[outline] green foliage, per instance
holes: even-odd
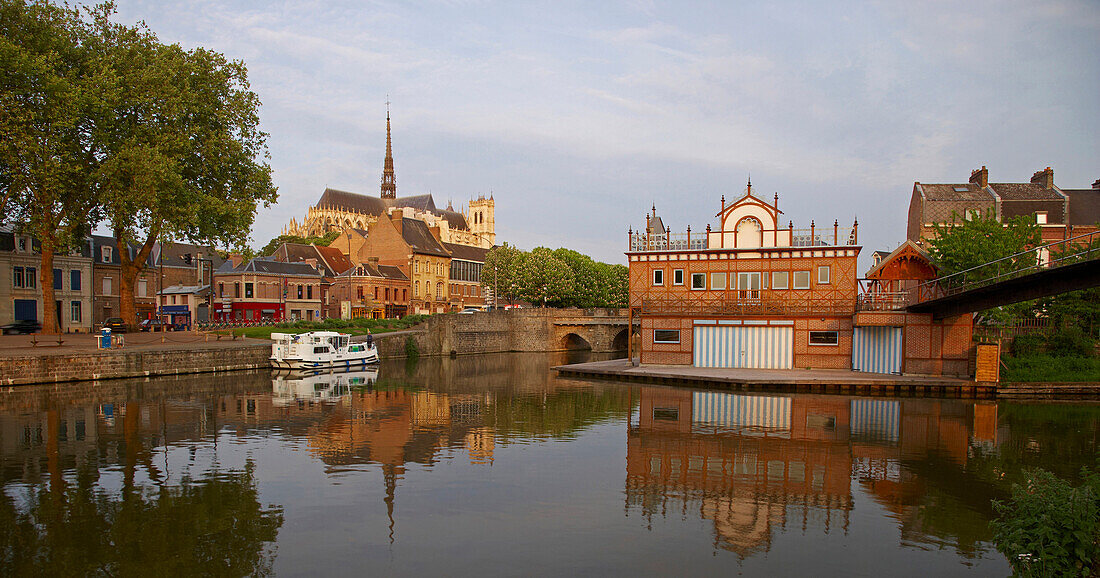
[[[407,329],[424,321],[429,316],[425,315],[413,314],[402,318],[384,319],[378,319],[360,318],[347,320],[339,319],[328,319],[316,321],[307,321],[285,322],[267,326],[235,328],[231,331],[235,335],[253,338],[269,339],[271,333],[276,332],[298,333],[312,331],[338,331],[355,335],[364,335],[369,331],[375,334]]]
[[[1001,375],[1001,382],[1100,382],[1100,357],[1056,357],[1046,354],[1032,354],[1022,357],[1012,357],[1006,356],[1002,358],[1004,365]]]
[[[529,253],[524,254],[517,269],[517,284],[519,288],[519,295],[533,304],[560,306],[573,294],[574,286],[573,272],[565,262],[555,256],[549,248],[537,247]]]
[[[1095,355],[1096,340],[1077,326],[1069,326],[1052,333],[1047,337],[1047,352],[1056,357],[1091,357]]]
[[[978,266],[1019,253],[1032,246],[1040,245],[1041,239],[1039,226],[1026,217],[1021,216],[1003,223],[988,215],[957,224],[939,223],[934,224],[935,236],[930,242],[930,254],[942,277],[948,275],[974,269],[960,276],[964,282],[981,280],[1007,272],[1036,264],[1036,254],[1027,253],[1007,261],[983,267]]]
[[[318,237],[303,237],[292,235],[281,235],[272,239],[264,246],[258,250],[257,254],[263,256],[269,256],[273,254],[278,247],[284,243],[304,244],[305,245],[314,244],[320,246],[327,246],[333,241],[340,236],[341,232],[335,230],[329,232],[322,236]]]
[[[1014,338],[1012,344],[1012,355],[1017,358],[1040,354],[1045,351],[1046,345],[1046,339],[1040,334],[1027,334],[1025,335],[1019,335]]]
[[[411,359],[416,359],[420,356],[420,351],[418,345],[413,337],[410,336],[406,338],[404,346],[406,358]]]
[[[1004,553],[1017,576],[1088,576],[1100,567],[1100,474],[1082,471],[1083,484],[1076,487],[1044,470],[1027,471],[1025,483],[1012,485],[1012,498],[1008,502],[994,501],[993,506],[999,518],[990,523],[998,550]]]
[[[499,288],[500,299],[512,303],[516,298],[525,299],[539,305],[589,308],[600,307],[625,307],[628,301],[628,271],[626,267],[598,262],[576,251],[563,248],[551,251],[541,246],[527,254],[506,244],[490,251],[482,271],[481,284],[488,289]]]

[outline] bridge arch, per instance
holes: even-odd
[[[576,333],[570,332],[563,337],[561,341],[561,348],[565,350],[591,350],[592,348],[590,342]]]
[[[628,349],[628,342],[629,334],[628,329],[624,328],[617,333],[613,339],[612,344],[612,350],[621,351]]]

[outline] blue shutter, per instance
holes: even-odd
[[[81,274],[80,270],[71,270],[70,274],[71,280],[70,278],[71,291],[81,291]]]

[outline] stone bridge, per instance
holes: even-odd
[[[626,351],[628,335],[627,327],[628,319],[625,309],[572,309],[532,308],[461,314],[434,315],[415,330],[390,337],[385,334],[377,336],[382,357],[399,357],[404,355],[405,340],[413,339],[422,355],[438,355],[507,352],[537,352],[571,350],[590,350],[596,352]]]

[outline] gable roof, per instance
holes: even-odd
[[[973,183],[945,184],[927,184],[918,182],[915,186],[919,189],[926,200],[939,201],[960,201],[995,202],[993,193],[977,184]]]
[[[315,249],[332,271],[336,274],[341,273],[351,268],[353,264],[347,255],[338,249],[331,247],[314,245]]]
[[[203,246],[178,242],[167,242],[160,245],[159,261],[153,260],[157,266],[191,268],[196,266],[195,259],[201,258],[211,261],[215,271],[225,262],[216,249],[210,246]],[[187,263],[183,257],[190,255],[192,259],[192,263]]]
[[[314,267],[306,263],[301,262],[295,263],[289,263],[259,258],[255,258],[232,270],[234,272],[252,272],[279,275],[322,277],[321,273]]]
[[[399,268],[392,266],[378,265],[376,266],[369,263],[362,263],[362,264],[354,266],[338,275],[339,278],[362,277],[376,277],[397,280],[407,280],[406,276]]]
[[[450,252],[452,259],[483,263],[489,250],[484,248],[448,243],[443,243],[444,248]]]
[[[896,261],[906,256],[921,259],[931,270],[934,274],[937,268],[932,262],[930,254],[921,247],[910,240],[907,240],[888,255],[882,258],[879,263],[867,272],[865,276],[868,279],[875,279],[879,278],[886,268]]]
[[[1060,201],[1065,198],[1060,192],[1053,188],[1046,188],[1039,184],[1033,183],[990,183],[989,187],[1004,201],[1056,200]]]
[[[417,253],[449,257],[450,253],[438,241],[424,222],[414,219],[402,218],[401,234],[405,242]]]

